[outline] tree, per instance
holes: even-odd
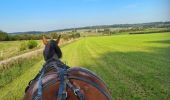
[[[0,31],[0,41],[3,41],[8,40],[8,34],[6,32]]]

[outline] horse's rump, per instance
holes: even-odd
[[[82,68],[69,68],[67,72],[68,76],[67,76],[70,82],[78,88],[80,88],[80,90],[83,94],[85,98],[85,100],[110,100],[111,98],[108,89],[103,81],[96,75],[90,71],[86,69]],[[57,72],[53,71],[48,71],[50,72],[45,73],[44,77],[42,79],[43,86],[43,90],[42,99],[45,100],[56,100],[56,99],[58,95],[59,86],[60,82],[60,79]],[[31,84],[29,88],[26,92],[24,98],[24,100],[31,100],[37,96],[38,85],[38,81],[36,80],[34,80]],[[71,89],[67,87],[67,100],[78,100],[78,98]]]

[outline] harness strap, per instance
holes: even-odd
[[[107,93],[106,92],[106,91],[102,89],[99,85],[89,80],[83,78],[77,77],[70,77],[70,79],[77,79],[85,82],[93,86],[97,89],[104,95],[106,96],[108,100],[113,100],[111,99],[112,97]]]
[[[38,100],[42,100],[42,78],[44,74],[44,69],[42,69],[42,72],[39,78],[38,79],[38,89],[37,98]]]
[[[72,90],[77,97],[78,95],[79,100],[85,100],[85,98],[81,91],[80,92],[80,88],[78,88],[72,84],[71,83],[67,78],[66,82],[69,88],[72,89]]]
[[[85,98],[83,94],[81,93],[80,88],[78,88],[72,84],[69,80],[67,76],[67,70],[65,69],[60,69],[59,72],[60,83],[59,86],[58,96],[57,100],[66,100],[67,96],[66,88],[67,86],[72,89],[72,90],[77,97],[78,95],[79,100],[85,100]]]
[[[58,95],[57,100],[66,100],[67,96],[66,88],[66,84],[65,79],[66,79],[65,75],[66,73],[66,69],[60,69],[59,74],[60,81]]]

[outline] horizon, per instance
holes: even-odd
[[[49,1],[43,0],[28,0],[23,1],[21,0],[14,0],[12,1],[8,0],[4,0],[6,1],[1,1],[0,12],[2,12],[2,15],[0,17],[0,30],[4,31],[8,33],[20,32],[35,31],[44,31],[42,32],[48,31],[64,29],[91,26],[105,25],[124,24],[148,23],[151,22],[161,22],[170,21],[170,17],[168,14],[168,4],[170,4],[170,0],[149,0],[151,1],[145,0],[127,0],[123,2],[118,0],[72,0],[68,1],[64,0],[57,1],[53,0]]]
[[[91,27],[96,26],[107,26],[106,24],[104,25],[100,25],[86,26],[75,27],[65,28],[57,29],[44,31],[39,30],[41,31],[34,30],[28,31],[22,31],[7,33],[9,34],[14,33],[18,33],[22,32],[20,33],[25,32],[45,32],[56,31],[69,29],[73,29],[76,28],[74,29],[79,28]],[[160,23],[158,22],[146,22],[142,23],[132,23],[128,25],[139,24],[152,23]],[[110,25],[127,25],[125,23],[123,24],[108,24],[108,27]],[[162,23],[165,22],[170,22],[170,21],[162,21]]]

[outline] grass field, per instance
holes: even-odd
[[[1,40],[0,44],[1,48],[0,49],[0,60],[11,56],[11,55],[15,55],[19,50],[19,47],[21,42],[19,41],[8,41],[2,42]]]
[[[0,60],[6,59],[14,56],[19,55],[23,53],[31,51],[31,50],[20,51],[20,46],[22,42],[25,42],[23,41],[0,41]],[[41,44],[40,41],[38,41],[39,45],[37,46],[42,46],[42,42]]]
[[[70,66],[78,66],[87,68],[93,71],[99,75],[107,84],[111,91],[113,99],[124,100],[128,100],[139,99],[144,100],[142,99],[151,100],[168,100],[170,97],[170,52],[170,33],[161,33],[157,34],[152,34],[130,35],[122,35],[99,37],[86,37],[79,40],[63,47],[62,46],[63,55],[64,53],[62,60]],[[32,66],[10,83],[0,89],[0,100],[11,99],[21,99],[24,93],[24,90],[29,80],[33,78],[40,69],[43,62],[43,59]]]

